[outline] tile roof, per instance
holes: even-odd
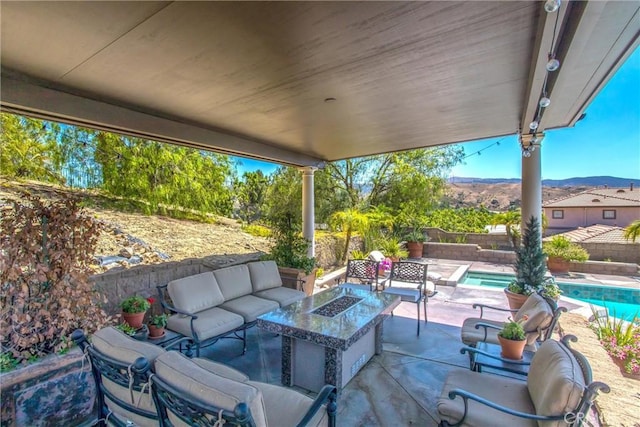
[[[609,188],[605,189],[594,189],[586,191],[549,202],[543,205],[543,207],[636,207],[640,207],[640,189],[635,188],[631,191],[630,188]]]
[[[567,232],[561,234],[573,242],[606,243],[632,244],[632,241],[627,241],[624,237],[624,228],[615,226],[603,225],[597,224],[587,227],[583,227]],[[551,240],[552,236],[550,236],[543,239],[545,241]]]

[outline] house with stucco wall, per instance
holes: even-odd
[[[640,219],[640,190],[632,185],[626,188],[606,188],[589,190],[543,204],[543,211],[548,221],[547,232],[554,233],[567,230],[599,224],[612,226],[625,227],[635,220]]]

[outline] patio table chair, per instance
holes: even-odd
[[[529,351],[536,351],[539,343],[548,340],[551,336],[561,313],[567,311],[565,307],[558,307],[556,301],[535,293],[530,295],[519,310],[513,310],[481,304],[473,304],[473,308],[480,308],[480,317],[468,318],[464,320],[461,330],[461,339],[464,344],[474,348],[478,342],[499,343],[497,335],[504,325],[504,321],[495,321],[483,318],[485,309],[505,312],[505,319],[512,316],[515,321],[527,320],[523,322],[527,343],[525,349]],[[470,364],[473,368],[473,357],[470,352]]]
[[[402,301],[406,301],[416,303],[417,309],[417,335],[420,336],[420,325],[421,321],[420,314],[420,304],[422,301],[424,313],[424,321],[426,325],[428,320],[427,313],[427,308],[428,298],[436,294],[435,284],[428,280],[427,270],[428,265],[424,263],[412,261],[393,262],[390,276],[388,282],[388,287],[382,291],[387,294],[400,296]]]
[[[385,277],[380,278],[379,273],[379,262],[368,259],[350,259],[347,264],[345,275],[345,283],[338,285],[343,288],[373,291],[378,289],[381,284],[384,290]],[[354,278],[358,283],[350,283]]]
[[[577,341],[576,336],[566,335],[561,342],[549,339],[543,343],[531,362],[529,375],[525,381],[500,375],[480,373],[458,368],[449,372],[437,403],[437,410],[440,426],[471,426],[475,427],[494,426],[537,426],[554,427],[581,426],[599,392],[609,393],[610,389],[606,384],[593,381],[591,369],[587,360],[583,355],[570,347],[569,341]]]

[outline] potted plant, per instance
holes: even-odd
[[[523,327],[520,321],[516,321],[510,318],[505,323],[502,330],[498,334],[498,339],[502,349],[501,355],[503,358],[519,360],[522,359],[522,355],[526,344],[526,335]],[[526,316],[524,316],[522,321],[526,321]]]
[[[164,313],[152,316],[149,322],[149,339],[157,339],[163,337],[165,334],[165,328],[167,324],[168,316]]]
[[[125,322],[115,325],[115,328],[120,330],[126,334],[137,340],[144,341],[148,338],[149,334],[149,330],[146,325],[142,324],[140,328],[135,328]]]
[[[409,254],[407,251],[402,248],[399,239],[392,237],[388,237],[380,242],[379,246],[382,253],[393,261],[398,261],[402,258],[406,258]]]
[[[588,260],[589,256],[588,252],[583,248],[577,244],[572,242],[566,237],[561,235],[557,235],[550,240],[543,243],[543,252],[548,256],[547,265],[549,269],[552,273],[567,273],[569,270],[571,261],[582,262]]]
[[[283,216],[271,221],[273,226],[273,232],[272,236],[274,243],[269,254],[262,257],[262,259],[275,261],[278,266],[279,270],[284,286],[304,291],[308,295],[312,295],[315,283],[316,262],[315,258],[308,256],[308,250],[310,242],[301,235],[300,227],[293,220],[293,215],[289,214]]]
[[[422,258],[423,252],[423,244],[427,239],[423,232],[416,227],[414,230],[405,235],[405,239],[407,243],[408,254],[409,258]]]
[[[511,309],[519,309],[531,293],[536,292],[542,287],[546,280],[546,270],[545,255],[542,250],[540,226],[539,220],[533,216],[527,221],[522,237],[521,246],[516,249],[516,259],[514,267],[516,275],[516,278],[504,291],[506,295]]]
[[[138,329],[142,327],[144,318],[146,311],[150,308],[151,304],[149,300],[137,295],[124,299],[120,304],[124,321],[132,327]]]

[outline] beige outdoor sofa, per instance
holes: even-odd
[[[215,343],[218,339],[226,337],[237,338],[243,340],[243,355],[246,350],[246,329],[254,325],[258,316],[304,298],[306,293],[281,286],[282,282],[276,263],[272,261],[261,261],[219,269],[171,281],[167,285],[158,287],[161,302],[164,308],[172,313],[168,320],[167,328],[188,338],[187,355],[191,355],[193,347],[199,357],[201,347]],[[167,293],[171,303],[164,297]]]
[[[464,344],[473,347],[479,342],[486,342],[498,344],[497,334],[502,328],[507,318],[512,316],[514,320],[523,322],[527,343],[527,350],[536,351],[538,341],[544,341],[550,338],[560,315],[566,308],[557,306],[554,300],[545,298],[538,294],[531,294],[519,310],[512,310],[474,303],[473,308],[480,308],[480,318],[466,318],[461,329],[461,339]],[[495,310],[505,312],[505,321],[495,321],[482,318],[486,309]]]
[[[89,342],[81,330],[74,331],[72,338],[87,355],[96,386],[99,418],[106,425],[125,426],[134,425],[142,427],[164,425],[169,421],[175,426],[194,425],[214,425],[214,421],[220,416],[226,420],[224,425],[292,427],[297,426],[334,426],[336,410],[336,387],[326,385],[315,399],[281,386],[252,381],[244,374],[226,365],[200,358],[189,359],[180,352],[166,350],[159,346],[133,339],[115,328],[108,327],[96,332]]]
[[[574,336],[568,335],[559,342],[551,339],[544,342],[533,357],[526,381],[498,375],[475,372],[463,369],[452,370],[446,378],[441,395],[437,403],[437,411],[440,421],[440,426],[469,426],[478,427],[507,426],[556,427],[581,426],[599,391],[609,393],[609,388],[605,383],[593,382],[589,363],[583,355],[569,347],[569,341],[578,341]]]

